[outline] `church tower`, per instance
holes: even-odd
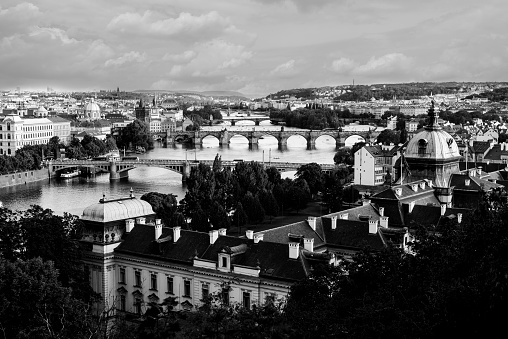
[[[403,174],[403,182],[409,182],[424,179],[431,180],[434,185],[441,188],[445,188],[449,187],[450,178],[452,174],[459,172],[459,161],[461,157],[458,147],[452,136],[442,129],[438,122],[439,115],[434,106],[433,100],[431,106],[428,111],[429,119],[428,125],[421,131],[416,134],[408,143],[404,156],[403,166],[407,167]]]

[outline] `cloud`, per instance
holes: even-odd
[[[169,74],[170,76],[203,78],[210,77],[223,77],[229,75],[233,69],[237,68],[245,63],[253,57],[252,52],[247,50],[245,46],[241,45],[237,45],[220,39],[215,39],[207,42],[195,44],[193,51],[188,51],[172,57],[180,62],[188,56],[188,62],[184,65],[172,65]]]
[[[351,59],[343,57],[332,61],[330,69],[338,74],[351,75],[356,75],[376,77],[383,76],[393,76],[411,72],[414,64],[413,59],[401,53],[391,53],[378,57],[372,56],[366,63],[361,64]]]
[[[275,4],[281,4],[287,6],[291,6],[301,11],[312,9],[321,8],[329,4],[332,4],[338,2],[335,0],[251,0],[259,3],[272,5]]]
[[[191,50],[187,50],[182,53],[178,54],[172,54],[166,53],[162,58],[162,60],[167,61],[172,61],[178,63],[185,63],[193,59],[197,55],[196,52],[195,52]]]
[[[280,65],[279,65],[272,70],[270,72],[271,75],[285,75],[294,74],[295,72],[295,61],[296,60],[292,59]]]
[[[178,17],[171,18],[161,18],[159,14],[151,11],[145,11],[142,15],[130,12],[119,15],[112,19],[107,26],[108,30],[122,33],[139,35],[146,34],[154,36],[160,36],[173,37],[181,39],[185,39],[191,36],[195,38],[199,38],[204,39],[220,35],[222,33],[227,32],[236,31],[235,27],[230,23],[229,19],[220,16],[217,11],[212,11],[205,14],[195,16],[186,12],[179,13]]]
[[[52,27],[33,27],[30,33],[29,34],[30,37],[43,36],[49,37],[52,40],[58,40],[64,44],[71,44],[79,42],[75,39],[69,37],[66,32],[61,29]]]
[[[7,37],[13,34],[25,33],[31,25],[43,16],[38,7],[30,3],[23,2],[13,7],[3,9],[0,5],[0,37]]]
[[[116,67],[131,63],[140,63],[146,60],[147,59],[146,54],[147,53],[142,53],[135,51],[130,51],[115,59],[110,59],[105,62],[105,67],[112,67],[110,66]]]

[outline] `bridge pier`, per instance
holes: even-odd
[[[186,161],[185,162],[182,167],[182,183],[186,183],[187,180],[190,175],[191,169],[190,163]]]
[[[260,125],[260,120],[255,120],[255,125],[258,126]]]
[[[345,142],[346,138],[342,137],[338,137],[337,139],[336,137],[336,148],[339,149],[345,147]]]
[[[117,165],[115,161],[111,161],[110,164],[110,181],[120,180],[121,179],[128,178],[128,171],[126,171],[118,172],[117,167]]]
[[[230,120],[231,124],[231,126],[235,126],[236,122],[235,120]]]
[[[307,140],[307,149],[309,150],[313,150],[317,147],[315,145],[316,139],[317,138],[310,137]]]

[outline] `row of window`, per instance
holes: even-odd
[[[166,294],[175,295],[175,284],[174,277],[170,276],[166,276]],[[191,298],[191,291],[192,281],[189,279],[185,279],[183,285],[183,297]],[[251,291],[242,291],[242,303],[243,307],[250,308],[251,306]],[[206,300],[210,293],[210,284],[202,282],[201,285],[201,300]],[[150,273],[150,290],[158,291],[158,277],[157,273]],[[142,286],[142,280],[141,271],[135,269],[134,274],[134,287],[141,288]],[[222,300],[224,304],[229,305],[230,297],[229,292],[229,288],[226,288],[221,291]],[[120,266],[119,273],[119,284],[126,284],[126,269]],[[141,298],[135,298],[134,303],[134,308],[136,313],[141,313],[141,305],[142,301]],[[275,302],[275,293],[266,293],[266,302]],[[120,300],[120,310],[125,311],[125,306],[126,302],[125,295],[121,295]]]

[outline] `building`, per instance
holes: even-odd
[[[403,158],[403,173],[398,173],[400,184],[404,181],[409,182],[425,179],[431,180],[437,187],[448,187],[449,181],[451,174],[459,172],[459,161],[461,157],[456,141],[452,136],[442,129],[438,122],[439,117],[437,112],[434,108],[434,102],[428,112],[429,118],[429,122],[427,126],[411,138],[407,145]]]
[[[89,120],[87,121],[93,120],[97,120],[102,118],[100,106],[92,100],[92,101],[86,104],[83,109],[82,113],[80,117],[83,120]]]
[[[17,150],[27,145],[32,145],[47,144],[54,135],[53,122],[46,118],[37,118],[25,119],[15,114],[9,114],[0,121],[0,154],[14,155]]]
[[[385,184],[387,175],[390,172],[390,183],[394,165],[399,156],[398,151],[399,147],[394,145],[389,146],[385,145],[366,145],[354,153],[354,185],[368,185],[372,186]]]
[[[61,142],[67,145],[71,140],[71,125],[70,121],[60,117],[56,116],[54,117],[49,117],[48,120],[50,120],[53,124],[53,136],[57,136]]]
[[[130,197],[110,200],[103,197],[99,202],[84,209],[81,219],[85,226],[82,242],[84,263],[90,273],[93,290],[104,298],[100,310],[113,308],[119,312],[143,314],[149,302],[160,302],[169,297],[177,302],[176,310],[191,310],[200,305],[208,294],[220,291],[226,292],[226,302],[241,304],[246,307],[256,304],[273,301],[286,297],[290,286],[308,275],[313,264],[319,262],[331,263],[335,259],[329,254],[314,254],[313,239],[296,238],[287,244],[265,241],[262,235],[255,235],[249,230],[243,238],[228,236],[225,229],[215,230],[205,233],[183,230],[179,227],[167,228],[155,217],[151,206],[145,201],[135,198],[131,191]]]
[[[418,121],[414,120],[416,119],[412,119],[405,122],[405,127],[408,132],[415,132],[417,130],[418,126]]]

